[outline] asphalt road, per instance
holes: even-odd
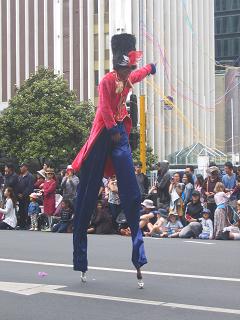
[[[119,320],[126,319],[130,320],[141,319],[205,320],[218,319],[231,320],[240,319],[240,268],[239,241],[209,241],[173,239],[145,239],[146,250],[149,262],[143,269],[145,286],[142,290],[138,289],[135,272],[130,262],[131,252],[130,239],[114,235],[106,236],[89,235],[89,270],[87,283],[81,283],[80,278],[80,273],[72,271],[72,235],[24,231],[0,231],[0,320],[58,320],[93,319],[104,320],[108,319]],[[45,272],[48,276],[40,277],[38,272]]]

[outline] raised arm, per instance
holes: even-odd
[[[155,74],[156,72],[156,68],[155,64],[149,64],[137,70],[132,72],[129,77],[129,79],[133,84],[139,82],[145,78],[147,76],[151,74]]]

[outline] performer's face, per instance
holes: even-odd
[[[128,68],[122,68],[117,71],[119,77],[122,81],[126,81],[128,78],[132,70],[133,69],[126,67]]]

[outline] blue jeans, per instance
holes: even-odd
[[[61,222],[57,223],[57,224],[53,226],[52,231],[53,232],[62,233],[66,233],[67,231],[67,227],[68,229],[69,222]]]
[[[111,137],[108,131],[104,129],[100,136],[99,136],[88,157],[85,161],[81,170],[80,177],[80,182],[78,186],[75,213],[73,224],[73,245],[74,249],[73,256],[73,260],[74,270],[85,272],[88,266],[87,255],[87,230],[93,210],[95,209],[99,190],[101,185],[106,160],[109,153],[112,159],[117,178],[119,194],[121,206],[126,216],[127,222],[131,230],[132,240],[132,261],[135,267],[138,268],[147,263],[142,236],[142,232],[139,228],[139,222],[141,203],[141,195],[136,178],[127,134],[123,122],[117,125],[121,135],[120,143],[114,144],[111,141]]]

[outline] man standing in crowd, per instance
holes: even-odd
[[[222,180],[223,183],[225,187],[225,191],[227,192],[231,191],[235,188],[236,184],[236,175],[233,171],[233,164],[230,162],[226,162],[224,166],[225,175],[223,175]]]
[[[194,173],[194,167],[192,165],[188,165],[185,169],[185,173],[190,173],[192,176],[193,183],[194,185],[196,181],[196,177]]]
[[[20,215],[19,224],[20,228],[25,229],[27,228],[28,224],[28,207],[30,199],[29,200],[29,195],[33,192],[34,188],[34,179],[33,175],[29,172],[27,163],[22,163],[20,167],[20,173],[18,181],[17,196],[18,202],[19,200],[19,217]]]
[[[4,190],[9,187],[12,188],[15,196],[17,195],[18,181],[18,176],[15,172],[15,168],[14,168],[13,164],[10,163],[5,165],[5,169],[4,184]]]
[[[147,176],[141,171],[142,169],[142,163],[140,162],[135,164],[135,172],[137,181],[140,191],[142,197],[142,201],[143,201],[148,193],[149,185],[149,181]]]
[[[213,222],[214,220],[214,213],[217,206],[216,205],[214,198],[214,189],[217,183],[217,182],[221,182],[220,173],[220,171],[218,167],[216,166],[212,166],[207,169],[207,172],[208,176],[205,180],[202,187],[202,191],[204,199],[208,209],[210,210],[210,217]]]
[[[160,161],[157,165],[158,169],[158,172],[156,184],[158,196],[159,206],[161,203],[161,205],[164,209],[169,207],[170,201],[170,196],[169,191],[170,181],[171,177],[169,171],[169,163],[165,161],[161,162]]]

